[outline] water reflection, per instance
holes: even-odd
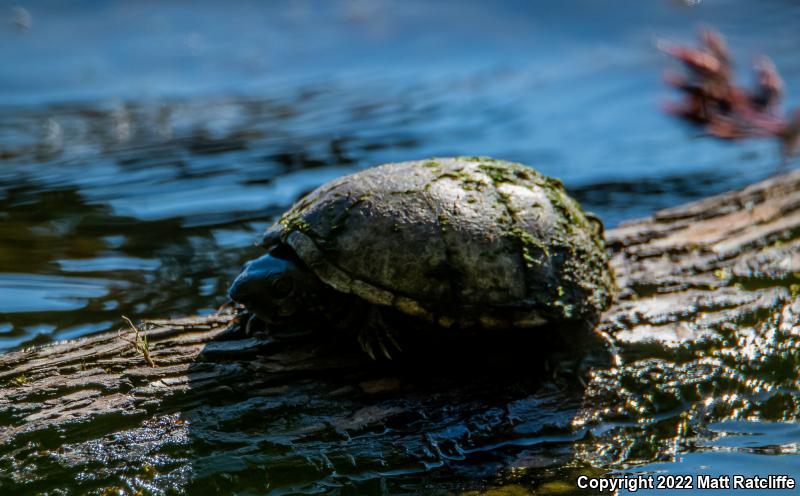
[[[3,307],[6,312],[64,311],[84,308],[87,304],[89,299],[102,297],[108,294],[107,287],[113,285],[116,281],[72,277],[46,276],[31,274],[0,274],[0,289],[7,297]]]
[[[0,290],[4,296],[0,302],[0,320],[4,325],[0,343],[4,347],[46,342],[52,339],[65,339],[108,328],[124,313],[155,316],[184,314],[221,304],[226,285],[239,266],[242,246],[247,246],[264,224],[252,221],[237,228],[217,231],[213,226],[183,228],[177,220],[145,221],[137,218],[115,215],[109,206],[92,204],[73,189],[45,191],[32,187],[18,186],[7,191],[0,204],[8,214],[1,226],[4,241],[0,258]],[[226,249],[215,241],[222,236],[238,239],[242,242]],[[173,234],[182,228],[186,235],[177,242]]]
[[[778,474],[791,477],[796,481],[800,480],[798,444],[800,440],[800,433],[796,424],[789,423],[748,421],[727,421],[708,424],[708,437],[697,442],[688,452],[681,454],[680,458],[674,461],[648,464],[628,472],[629,475],[652,474],[691,476],[693,494],[707,495],[720,493],[721,489],[715,489],[698,487],[698,476],[715,477],[728,477],[729,487],[733,490],[733,474],[750,478],[754,476],[766,477],[770,474]],[[764,489],[740,489],[735,489],[736,494],[756,495],[765,493]],[[768,489],[769,494],[795,494],[797,489]],[[642,490],[635,493],[644,495],[659,494],[659,490]],[[620,494],[634,494],[628,491],[621,491]]]

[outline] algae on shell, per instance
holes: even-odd
[[[459,157],[390,164],[364,170],[325,184],[298,202],[265,234],[266,243],[285,242],[292,232],[300,232],[310,240],[297,254],[303,260],[311,258],[330,267],[315,271],[324,282],[341,291],[353,292],[369,301],[387,301],[386,293],[427,310],[434,320],[454,321],[465,327],[491,321],[513,325],[528,322],[578,319],[593,322],[612,299],[614,284],[600,228],[567,193],[562,183],[523,165],[484,157]],[[323,276],[334,270],[352,280],[344,288]],[[312,255],[305,249],[318,251]]]

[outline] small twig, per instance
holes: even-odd
[[[123,315],[122,317],[129,325],[135,334],[135,341],[120,335],[120,337],[132,344],[137,351],[141,352],[145,361],[152,367],[158,367],[150,355],[147,335],[142,335],[139,329],[128,317]]]

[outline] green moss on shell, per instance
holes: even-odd
[[[289,212],[293,215],[285,215],[279,220],[280,224],[284,225],[287,229],[293,231],[298,231],[307,234],[311,232],[311,225],[306,221],[299,215],[294,215],[294,212]]]
[[[519,242],[521,247],[522,257],[527,267],[532,268],[542,263],[540,259],[535,256],[535,253],[542,253],[545,257],[549,257],[549,251],[547,245],[519,227],[513,227],[507,234]]]
[[[530,167],[481,157],[467,157],[454,162],[449,159],[430,160],[418,164],[411,183],[401,178],[396,182],[398,190],[389,192],[393,195],[428,195],[427,190],[439,180],[451,181],[463,191],[457,194],[465,204],[477,204],[473,208],[485,215],[497,209],[491,203],[504,206],[494,220],[486,216],[485,221],[498,223],[505,235],[514,239],[515,243],[503,243],[503,247],[481,254],[481,260],[494,263],[501,257],[508,257],[510,249],[519,256],[525,270],[529,301],[546,314],[565,318],[594,317],[607,305],[613,290],[613,282],[599,226],[587,217],[577,202],[570,198],[561,182],[542,175]],[[321,242],[332,239],[340,229],[345,228],[352,208],[369,196],[365,195],[332,209],[324,218],[315,217],[312,226],[306,221],[306,208],[313,205],[326,195],[340,196],[336,189],[341,183],[305,198],[281,218],[280,222],[288,230],[307,232],[313,228]],[[516,220],[522,213],[514,206],[516,197],[498,189],[499,184],[510,184],[536,191],[540,188],[554,210],[552,232],[547,239],[539,239],[535,231],[530,231]],[[440,212],[435,218],[441,231],[452,230],[453,219],[446,211],[436,208]],[[390,224],[390,232],[398,233],[404,226]],[[544,202],[530,208],[546,208]],[[458,273],[447,276],[454,280],[458,279]],[[481,210],[483,204],[492,209]]]

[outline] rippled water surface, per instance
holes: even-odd
[[[778,165],[777,147],[770,141],[732,144],[700,139],[658,110],[671,95],[661,82],[661,71],[671,63],[653,47],[658,37],[689,41],[700,23],[711,23],[727,35],[745,79],[754,55],[769,53],[785,80],[791,108],[800,102],[800,4],[789,1],[522,2],[350,2],[173,2],[153,4],[97,2],[0,2],[0,282],[0,351],[71,338],[118,326],[122,314],[138,319],[210,312],[225,302],[225,290],[244,262],[259,251],[251,246],[261,231],[300,195],[333,178],[374,164],[444,155],[486,155],[522,162],[561,179],[580,200],[612,226],[625,219],[743,185],[775,173]],[[678,471],[770,469],[779,450],[780,472],[796,474],[798,432],[787,424],[719,424],[707,445],[697,446],[680,462],[650,466],[646,470]]]

